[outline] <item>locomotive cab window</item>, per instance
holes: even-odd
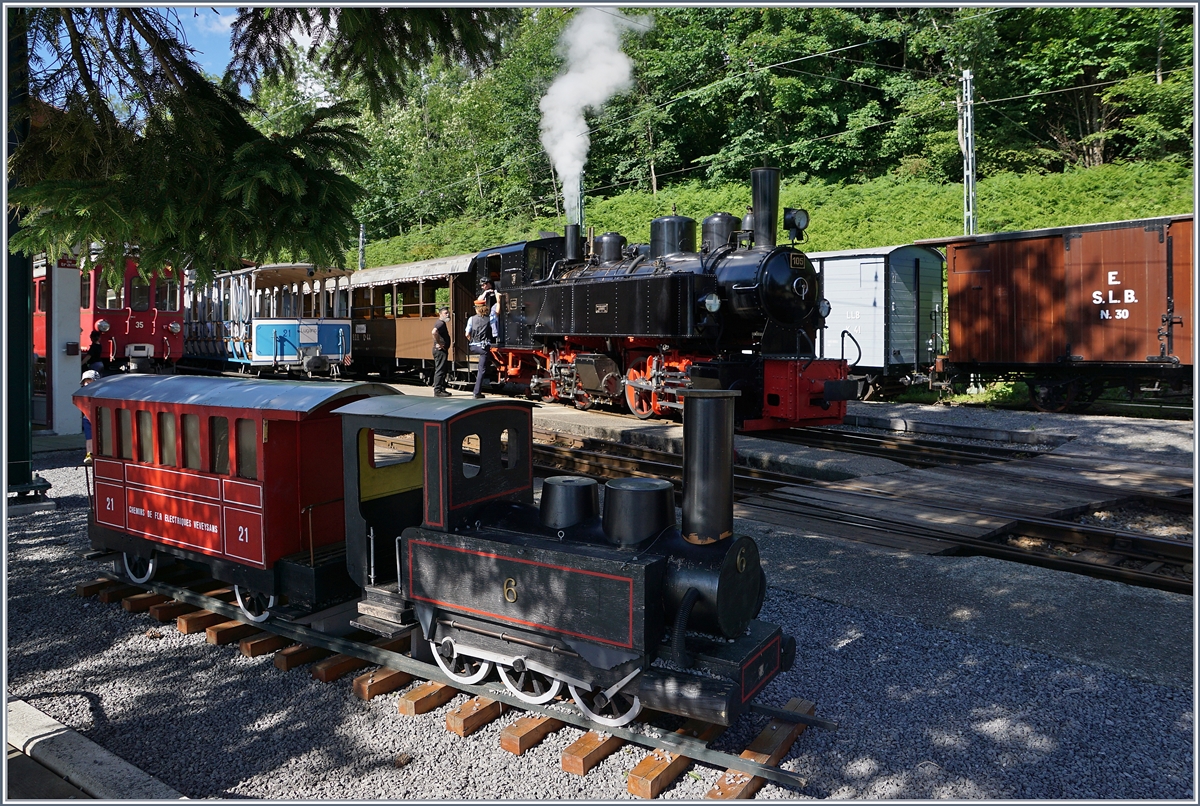
[[[361,514],[376,528],[377,535],[399,535],[404,528],[421,523],[424,488],[424,463],[422,441],[414,432],[388,429],[360,428],[357,434],[359,506]]]
[[[480,439],[478,434],[471,434],[463,438],[461,446],[461,465],[463,476],[467,478],[473,478],[479,474],[481,467]]]
[[[167,312],[177,312],[179,308],[179,286],[175,279],[171,277],[160,276],[156,279],[155,294],[155,306],[157,310]]]
[[[236,428],[237,472],[238,477],[252,480],[257,479],[257,431],[255,421],[248,419],[236,419]]]
[[[118,278],[115,284],[111,284],[106,278],[102,267],[96,271],[96,285],[95,302],[97,308],[110,309],[119,309],[124,308],[124,278]]]

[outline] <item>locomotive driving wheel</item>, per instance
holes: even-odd
[[[493,663],[459,653],[453,642],[448,639],[442,642],[430,641],[434,658],[437,664],[446,675],[454,681],[466,685],[476,684],[485,679],[491,671]]]
[[[631,412],[640,419],[647,419],[655,415],[654,392],[640,388],[634,384],[648,380],[649,373],[646,359],[640,359],[629,367],[626,373],[625,398],[627,406]]]
[[[132,582],[139,584],[147,583],[154,575],[157,569],[157,557],[148,559],[125,552],[123,556],[123,563],[127,575]]]
[[[561,680],[554,679],[523,666],[519,672],[515,667],[517,663],[512,667],[498,666],[499,673],[506,687],[511,692],[519,699],[525,702],[536,705],[546,703],[554,699],[560,692],[563,684]]]
[[[240,589],[240,586],[235,585],[234,590],[237,603],[245,617],[253,623],[263,623],[270,617],[270,609],[276,605],[276,597],[253,591]]]
[[[617,692],[610,695],[603,690],[581,690],[572,684],[568,684],[569,691],[577,707],[591,720],[601,725],[612,727],[621,727],[630,723],[641,713],[642,705],[638,696]]]

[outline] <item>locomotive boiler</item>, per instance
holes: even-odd
[[[603,726],[625,726],[647,708],[729,725],[794,658],[796,642],[775,625],[757,620],[768,585],[755,542],[733,532],[733,438],[737,390],[689,390],[684,397],[684,491],[681,523],[676,517],[673,486],[666,479],[634,478],[609,480],[603,490],[590,478],[563,476],[545,479],[540,505],[534,505],[531,401],[417,397],[377,384],[314,384],[246,379],[130,375],[103,379],[77,391],[74,402],[94,423],[97,443],[88,527],[92,547],[113,559],[116,571],[141,584],[180,562],[233,586],[238,603],[249,621],[301,620],[340,603],[354,603],[354,626],[388,637],[411,633],[413,657],[437,665],[452,682],[479,683],[494,675],[520,700],[537,705],[568,695],[588,718]]]
[[[752,210],[744,220],[723,211],[704,219],[697,249],[695,220],[674,214],[653,220],[649,245],[628,245],[625,236],[612,232],[582,239],[578,225],[568,225],[565,237],[512,244],[479,253],[475,271],[496,283],[501,295],[503,333],[497,351],[502,379],[546,400],[570,401],[585,409],[597,402],[622,402],[640,418],[680,411],[688,389],[741,389],[736,416],[739,429],[746,431],[841,422],[856,385],[847,381],[847,362],[820,358],[817,338],[829,311],[820,276],[803,251],[775,242],[779,219],[779,170],[759,167],[751,172]],[[784,225],[797,240],[809,223],[805,210],[784,210]]]

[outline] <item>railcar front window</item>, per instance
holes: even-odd
[[[171,467],[176,467],[176,422],[174,414],[166,412],[160,412],[158,416],[159,434],[159,464]]]
[[[36,310],[39,312],[45,313],[47,308],[46,293],[46,282],[44,279],[38,281],[36,287]]]
[[[130,288],[130,307],[136,311],[145,311],[149,309],[150,303],[150,283],[139,275],[135,275],[130,278],[129,284]]]
[[[117,425],[119,444],[119,458],[130,460],[133,458],[133,439],[132,412],[127,409],[117,409]]]
[[[155,306],[157,310],[167,312],[175,312],[179,310],[179,287],[177,282],[172,278],[159,276],[156,281],[155,296]]]
[[[210,417],[209,423],[210,443],[210,471],[215,474],[227,475],[229,471],[229,441],[228,420],[224,417]]]
[[[91,308],[91,275],[90,271],[82,271],[80,279],[80,292],[81,308],[86,310]]]
[[[125,296],[123,278],[117,278],[117,285],[112,285],[105,276],[104,270],[101,268],[96,270],[96,292],[95,297],[96,307],[113,310],[126,307],[124,302]]]
[[[94,431],[97,441],[96,450],[102,456],[113,456],[115,447],[113,439],[111,409],[107,407],[97,407],[96,412],[97,423]]]
[[[247,419],[237,419],[236,424],[237,476],[246,479],[257,479],[257,442],[255,421]]]
[[[199,470],[201,466],[201,447],[200,424],[199,416],[194,414],[184,414],[180,417],[183,434],[183,462],[185,468]]]

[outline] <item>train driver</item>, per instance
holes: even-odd
[[[474,391],[474,398],[482,398],[482,384],[490,362],[490,346],[497,336],[494,325],[489,314],[489,307],[485,298],[481,296],[475,303],[475,314],[468,319],[466,326],[466,337],[468,341],[470,354],[480,355]]]
[[[480,282],[480,298],[484,299],[489,310],[496,304],[497,300],[496,292],[494,291],[492,282],[489,277],[483,277]]]

